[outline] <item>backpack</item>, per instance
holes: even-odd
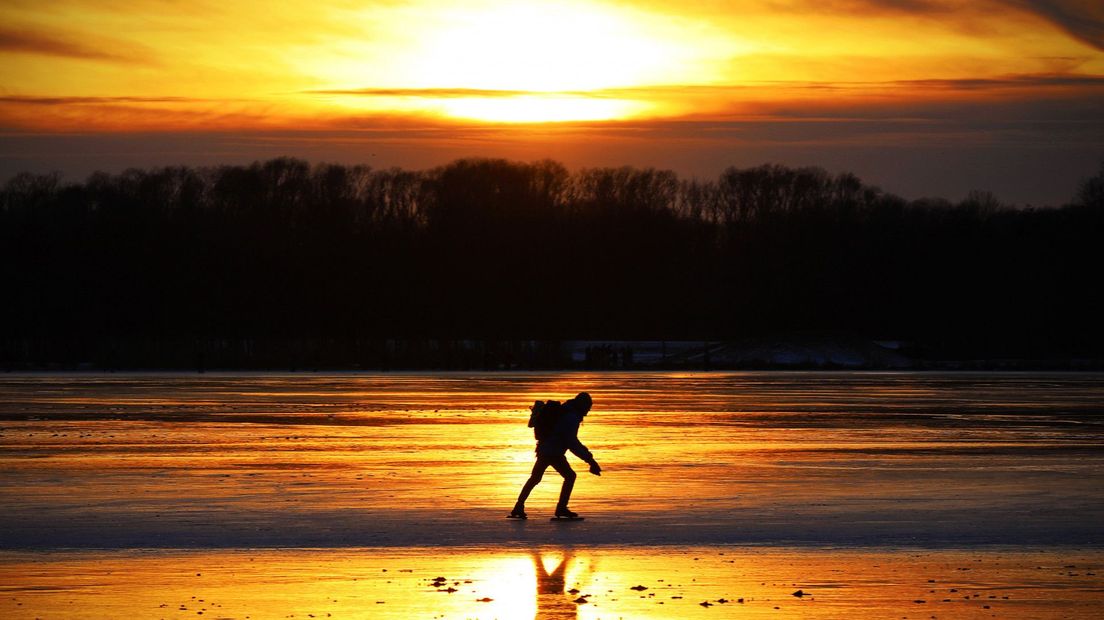
[[[546,401],[536,401],[531,408],[531,413],[527,427],[533,428],[535,439],[539,441],[550,439],[554,433],[554,430],[563,410],[563,405],[560,401],[552,400]]]

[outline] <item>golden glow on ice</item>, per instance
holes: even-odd
[[[409,618],[549,620],[771,618],[891,618],[919,615],[945,617],[1021,617],[1084,620],[1100,618],[1099,581],[1086,571],[1061,570],[1062,565],[1099,566],[1104,554],[1097,550],[929,550],[910,552],[881,548],[850,549],[710,547],[607,547],[583,550],[566,547],[540,550],[489,548],[407,548],[87,551],[0,551],[0,579],[4,585],[0,616],[17,620],[39,617],[84,619],[115,618],[344,618],[402,620]],[[444,577],[446,586],[433,586],[435,577]],[[808,596],[791,596],[800,587]]]

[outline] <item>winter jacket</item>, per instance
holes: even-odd
[[[585,414],[574,401],[567,401],[564,405],[550,438],[538,442],[536,450],[537,455],[549,457],[562,456],[569,450],[585,462],[590,463],[594,460],[591,453],[578,439],[578,430]]]

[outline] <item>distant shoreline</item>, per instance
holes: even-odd
[[[965,347],[935,347],[924,343],[890,340],[873,340],[852,335],[814,334],[727,340],[537,340],[375,339],[371,340],[291,339],[286,340],[222,339],[157,341],[140,339],[69,342],[6,341],[0,344],[0,372],[116,372],[169,371],[192,372],[245,371],[271,372],[343,372],[462,371],[485,372],[537,371],[1040,371],[1104,371],[1104,356],[1069,355],[1059,351],[1028,351],[1023,354],[978,351]]]
[[[1104,230],[1104,208],[1095,189],[1104,176],[1087,180],[1076,202],[1053,208],[1015,208],[979,191],[958,203],[935,199],[905,201],[847,174],[775,165],[728,169],[715,179],[684,179],[669,171],[628,167],[570,171],[554,161],[460,160],[428,171],[379,170],[280,158],[247,166],[147,169],[64,184],[56,175],[21,175],[0,186],[0,265],[6,277],[5,303],[0,305],[0,369],[489,369],[908,369],[1104,368],[1104,288],[1099,287],[1099,231]]]

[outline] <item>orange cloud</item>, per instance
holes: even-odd
[[[1034,13],[1053,23],[1069,34],[1099,50],[1104,50],[1104,4],[1098,0],[1011,0],[1010,4],[1021,7]]]
[[[77,36],[43,32],[30,29],[17,30],[7,29],[0,29],[0,51],[11,53],[34,54],[85,60],[130,63],[148,63],[150,58],[147,54],[123,53],[119,49],[134,49],[129,45],[124,46],[103,41],[91,43],[86,35]]]

